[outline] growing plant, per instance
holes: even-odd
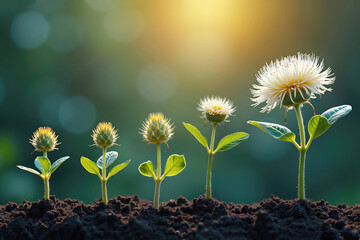
[[[167,141],[173,137],[174,133],[174,129],[173,124],[170,124],[170,120],[164,117],[163,113],[152,113],[145,121],[140,132],[144,139],[146,141],[150,144],[156,144],[157,148],[157,166],[156,173],[153,164],[150,160],[141,164],[138,169],[141,174],[147,177],[153,177],[155,181],[155,188],[153,206],[155,209],[159,209],[160,188],[161,184],[165,177],[175,176],[181,172],[186,166],[186,162],[184,156],[175,154],[171,155],[167,160],[164,173],[161,176],[161,144],[164,143],[168,146]]]
[[[183,123],[185,127],[206,149],[209,155],[206,182],[206,191],[205,195],[207,199],[211,198],[212,191],[211,186],[211,176],[213,157],[219,150],[219,152],[226,151],[236,146],[249,137],[249,134],[242,132],[237,132],[226,136],[220,140],[215,151],[214,148],[215,134],[217,125],[221,125],[221,123],[229,121],[228,118],[236,111],[232,104],[228,99],[217,97],[205,97],[199,102],[198,110],[202,112],[203,117],[207,119],[212,125],[212,131],[210,143],[210,148],[206,139],[197,128],[188,123]]]
[[[298,183],[298,199],[305,199],[305,182],[304,178],[305,170],[305,159],[307,150],[314,139],[320,136],[327,131],[329,127],[333,124],[340,118],[348,114],[353,109],[349,104],[331,108],[320,115],[315,115],[315,110],[310,101],[311,98],[316,98],[316,94],[320,95],[332,90],[326,86],[332,84],[335,80],[330,68],[324,69],[323,61],[319,62],[319,58],[314,55],[304,54],[298,53],[298,56],[289,56],[266,65],[258,72],[257,79],[259,85],[253,85],[252,93],[255,98],[251,99],[255,102],[254,107],[266,101],[266,106],[262,108],[261,112],[269,112],[277,106],[282,106],[286,107],[285,116],[285,124],[286,122],[286,114],[288,110],[295,109],[300,133],[300,144],[296,142],[294,133],[289,129],[283,126],[272,123],[253,121],[248,121],[248,123],[257,127],[276,139],[293,143],[300,153]],[[308,128],[309,138],[306,143],[305,129],[301,110],[305,102],[313,107],[314,115],[308,123]]]
[[[98,159],[96,163],[87,158],[82,156],[80,160],[83,167],[90,173],[94,174],[98,176],[102,184],[102,196],[103,202],[106,206],[108,204],[107,189],[107,182],[109,179],[127,166],[131,160],[128,160],[122,163],[117,165],[110,170],[108,174],[106,174],[106,169],[118,158],[118,153],[115,151],[106,152],[108,148],[114,145],[119,145],[115,143],[119,137],[116,130],[110,122],[100,122],[97,126],[93,131],[92,138],[94,142],[93,146],[97,146],[102,148],[103,152],[102,156]],[[99,173],[101,169],[101,174]]]
[[[50,189],[49,180],[53,172],[64,162],[70,157],[68,156],[63,157],[57,160],[52,164],[51,163],[47,156],[47,152],[57,150],[56,146],[60,144],[54,131],[49,127],[39,127],[33,134],[32,138],[30,139],[30,143],[34,146],[35,150],[33,151],[38,151],[43,152],[43,156],[39,156],[35,159],[34,163],[36,167],[40,172],[34,169],[26,167],[19,165],[16,166],[23,170],[30,172],[39,176],[43,179],[44,183],[44,200],[48,200],[50,195]]]

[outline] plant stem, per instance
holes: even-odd
[[[106,147],[104,147],[103,150],[103,158],[102,175],[102,180],[101,178],[102,184],[102,196],[104,205],[107,205],[108,203],[107,191],[106,180]]]
[[[51,177],[46,174],[48,173],[44,173],[44,200],[48,200],[50,195],[49,177]],[[43,156],[47,158],[47,151],[43,151]]]
[[[44,185],[45,191],[44,196],[44,200],[49,200],[50,190],[49,182],[49,178],[47,177],[45,177],[44,180]]]
[[[301,147],[299,151],[300,151],[299,167],[298,186],[298,198],[301,199],[305,199],[305,166],[306,150],[307,152],[306,145],[305,132],[303,119],[301,110],[300,105],[295,105],[294,107],[296,112],[300,135],[300,143],[301,141],[300,147]]]
[[[211,197],[211,177],[212,163],[214,152],[213,153],[214,144],[216,129],[216,123],[214,123],[213,126],[211,138],[210,148],[209,155],[208,166],[206,182],[206,199],[210,199]]]
[[[160,143],[158,143],[157,146],[157,175],[155,181],[155,187],[154,198],[153,205],[154,209],[159,209],[159,203],[160,193],[161,175],[161,154]]]

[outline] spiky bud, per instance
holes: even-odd
[[[92,137],[95,144],[95,145],[100,147],[105,148],[109,147],[115,144],[116,140],[120,137],[117,135],[117,131],[114,127],[110,122],[102,122],[97,125],[97,126],[93,131]]]
[[[174,133],[174,129],[173,124],[170,124],[170,120],[165,117],[162,113],[153,113],[149,115],[149,116],[143,123],[142,128],[140,132],[143,136],[144,140],[149,142],[150,143],[160,143],[165,142],[172,138],[172,137]]]
[[[36,151],[46,152],[49,151],[57,150],[56,146],[60,144],[57,140],[58,136],[56,136],[54,131],[49,127],[40,127],[34,132],[32,137],[29,141],[34,147]]]

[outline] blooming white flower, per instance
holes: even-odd
[[[269,112],[276,107],[280,105],[289,107],[306,102],[311,98],[316,98],[316,94],[323,94],[327,91],[333,90],[324,86],[332,84],[335,80],[330,68],[324,69],[323,61],[319,62],[319,58],[312,54],[304,54],[298,53],[298,55],[285,57],[265,65],[258,73],[256,76],[259,85],[254,84],[251,93],[255,96],[251,100],[255,102],[252,106],[256,106],[266,101],[266,106],[262,108],[261,112]]]
[[[221,123],[234,113],[236,109],[233,105],[229,100],[225,98],[221,98],[216,96],[211,96],[213,97],[206,97],[200,100],[200,102],[198,106],[198,110],[202,112],[204,117],[211,122],[216,123]]]

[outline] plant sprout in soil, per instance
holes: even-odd
[[[300,153],[298,183],[298,199],[305,199],[305,162],[306,154],[313,140],[319,137],[324,133],[339,119],[347,115],[353,109],[349,104],[331,108],[320,115],[315,115],[315,110],[309,99],[315,99],[317,95],[321,95],[328,91],[332,91],[327,86],[332,84],[335,80],[334,75],[328,67],[325,71],[323,61],[319,62],[319,58],[313,55],[297,53],[299,55],[286,57],[266,65],[258,72],[257,77],[258,85],[254,85],[251,91],[253,95],[254,107],[265,102],[266,106],[262,108],[261,112],[269,112],[278,106],[283,106],[286,108],[285,113],[285,125],[286,123],[286,114],[288,110],[294,109],[295,111],[299,128],[300,139],[300,143],[296,142],[296,135],[288,128],[277,124],[257,121],[248,121],[248,123],[255,126],[276,139],[293,143],[293,144]],[[314,115],[308,122],[308,131],[309,137],[307,142],[302,114],[302,109],[305,104],[309,104],[313,109]]]
[[[230,101],[224,98],[216,97],[208,97],[201,99],[198,110],[202,112],[204,118],[205,118],[211,123],[212,127],[212,131],[210,143],[209,147],[207,140],[201,133],[197,128],[188,123],[183,123],[185,127],[206,149],[209,155],[206,182],[206,191],[205,196],[207,199],[211,198],[212,193],[211,184],[211,175],[213,159],[213,156],[218,152],[226,151],[236,146],[249,137],[249,134],[242,132],[237,132],[229,135],[222,138],[218,144],[216,150],[214,147],[216,127],[224,122],[228,121],[227,119],[234,113],[235,109]]]

